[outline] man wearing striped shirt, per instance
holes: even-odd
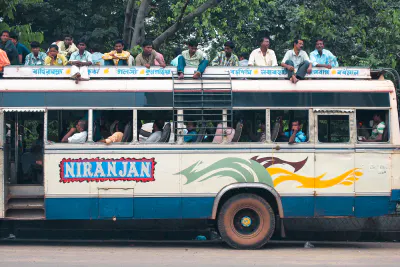
[[[234,54],[233,55],[233,50],[235,47],[234,43],[231,41],[229,41],[224,44],[224,51],[218,52],[217,56],[213,59],[212,63],[212,66],[239,66],[239,61],[238,57]]]

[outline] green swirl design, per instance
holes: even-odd
[[[199,161],[187,168],[176,174],[177,175],[181,174],[187,178],[186,184],[194,183],[195,181],[202,182],[212,178],[225,177],[230,177],[237,182],[245,183],[248,182],[258,182],[266,184],[273,187],[273,182],[271,177],[264,167],[256,161],[252,160],[246,160],[239,158],[229,157],[218,161],[209,166],[199,170],[194,170],[197,166],[197,169],[204,163]]]

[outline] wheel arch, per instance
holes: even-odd
[[[283,209],[281,198],[278,192],[272,187],[268,185],[259,183],[235,183],[226,186],[220,190],[216,197],[214,201],[212,212],[211,219],[216,219],[219,210],[225,201],[231,197],[238,194],[243,193],[254,193],[258,195],[268,201],[268,198],[273,198],[275,201],[275,203],[268,203],[272,205],[276,204],[276,209],[278,214],[280,218],[284,218],[284,214]],[[263,192],[261,194],[257,192]]]

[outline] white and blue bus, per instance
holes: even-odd
[[[258,248],[265,245],[278,228],[284,234],[286,220],[297,218],[378,218],[398,215],[400,203],[400,140],[396,90],[393,82],[366,68],[314,69],[307,79],[294,85],[285,79],[285,70],[279,67],[208,68],[201,80],[177,80],[175,70],[171,68],[105,67],[91,67],[90,72],[91,80],[76,84],[69,79],[69,67],[6,67],[0,85],[0,219],[6,220],[114,220],[169,219],[173,220],[208,219],[216,228],[224,241],[234,248]],[[304,139],[290,142],[293,125],[297,125]],[[120,132],[117,142],[103,143],[116,132]],[[152,133],[158,135],[156,141],[150,143]],[[188,67],[187,74],[194,71]]]

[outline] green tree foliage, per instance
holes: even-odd
[[[20,42],[23,43],[29,47],[29,42],[36,41],[40,43],[44,41],[44,35],[40,32],[33,32],[30,24],[28,23],[23,24],[19,23],[15,20],[15,14],[18,14],[19,9],[24,8],[28,8],[35,4],[39,3],[43,0],[0,0],[0,31],[6,30],[18,32],[20,34],[19,39]]]
[[[341,65],[353,66],[390,67],[400,69],[400,1],[396,0],[225,0],[216,1],[206,0],[158,0],[146,1],[136,0],[132,1],[126,0],[53,0],[31,5],[23,5],[15,14],[15,24],[31,24],[34,31],[44,32],[46,45],[62,37],[63,33],[70,33],[77,39],[83,37],[88,38],[90,47],[103,51],[110,49],[114,39],[124,36],[126,42],[130,41],[133,31],[127,34],[124,25],[127,16],[131,15],[131,29],[135,29],[135,19],[142,3],[147,2],[148,8],[143,8],[145,20],[141,30],[145,38],[156,39],[178,23],[179,28],[161,42],[159,49],[168,60],[172,58],[174,48],[181,46],[190,38],[197,38],[204,47],[210,48],[207,52],[212,56],[221,49],[224,42],[231,39],[237,44],[236,53],[250,52],[258,46],[258,39],[263,36],[271,36],[271,48],[275,50],[279,62],[287,49],[291,49],[293,39],[299,36],[305,40],[305,50],[310,53],[314,48],[315,38],[325,38],[326,48],[336,54]],[[191,17],[202,5],[213,2],[211,7],[203,10],[198,16]],[[132,8],[125,8],[130,1]]]

